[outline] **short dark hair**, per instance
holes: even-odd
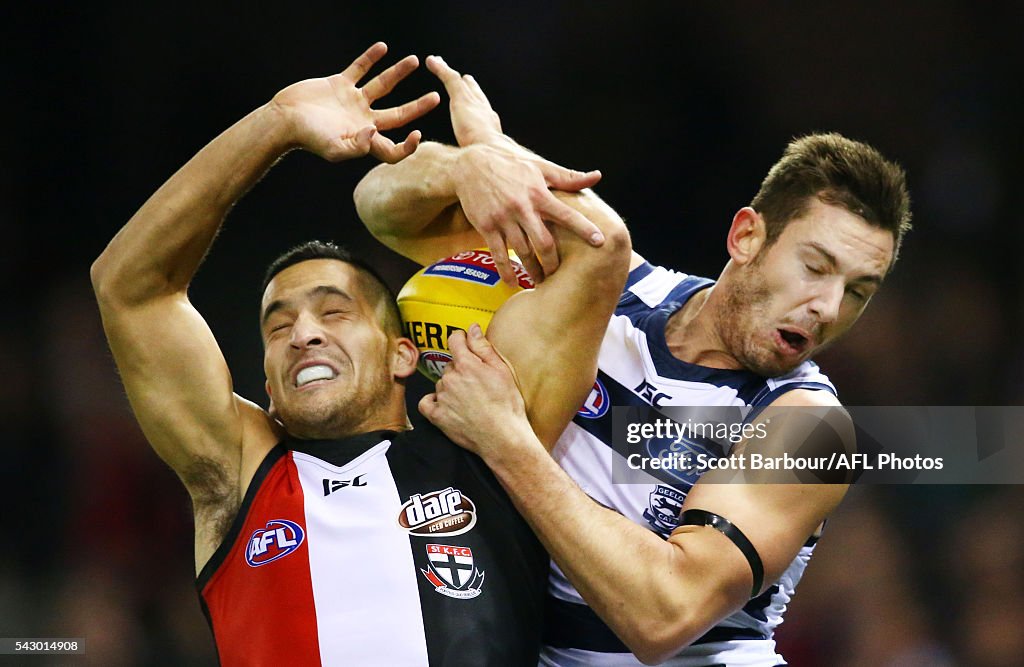
[[[265,293],[267,287],[273,278],[283,270],[301,262],[316,259],[331,259],[346,263],[356,268],[360,281],[360,287],[373,305],[379,312],[382,327],[385,332],[395,337],[399,337],[403,335],[400,313],[398,309],[395,295],[375,269],[362,260],[355,257],[347,248],[341,247],[330,241],[312,240],[292,248],[275,258],[268,267],[262,283],[261,294]]]
[[[911,228],[910,198],[907,190],[905,172],[898,164],[884,158],[878,150],[866,144],[849,139],[837,133],[823,133],[799,137],[789,143],[782,157],[770,170],[750,205],[766,219],[767,245],[774,243],[788,223],[806,213],[812,196],[827,204],[840,206],[874,226],[890,231],[894,240],[893,263],[897,258],[904,234]]]

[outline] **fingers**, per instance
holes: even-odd
[[[454,360],[448,366],[463,364],[470,360],[473,354],[467,344],[466,336],[466,332],[460,330],[456,330],[449,336],[448,343],[449,350]]]
[[[326,157],[333,161],[349,159],[365,155],[372,150],[373,142],[382,137],[372,125],[361,129],[354,135],[348,137],[338,138],[335,142],[336,146]]]
[[[454,87],[455,89],[462,84],[463,80],[459,73],[453,69],[439,56],[432,55],[427,57],[426,62],[428,70],[436,76],[442,83],[450,95]]]
[[[397,145],[386,137],[378,133],[373,134],[368,144],[368,152],[375,157],[383,162],[394,164],[411,155],[419,145],[421,134],[419,130],[413,130],[405,140]]]
[[[603,234],[599,228],[582,214],[558,199],[549,192],[542,202],[537,205],[543,215],[544,219],[560,225],[571,231],[595,247],[603,245],[605,239]]]
[[[491,363],[498,362],[505,363],[503,359],[497,353],[489,341],[485,337],[482,329],[479,324],[474,323],[470,327],[467,338],[467,343],[469,350],[485,363]]]
[[[377,42],[371,46],[341,73],[352,82],[357,82],[364,77],[377,61],[387,53],[387,45],[383,42]]]
[[[505,239],[499,234],[497,234],[498,242],[488,242],[488,247],[494,259],[496,267],[502,280],[509,286],[514,287],[519,283],[507,251],[507,245]]]
[[[378,99],[390,93],[395,86],[418,67],[419,63],[418,58],[414,55],[409,55],[391,66],[365,84],[362,88],[363,93],[370,102]]]
[[[404,125],[428,112],[438,105],[441,96],[433,90],[414,100],[396,107],[372,111],[374,123],[379,130],[387,130]]]
[[[538,259],[535,251],[531,246],[526,255],[519,254],[520,260],[528,274],[536,285],[542,283],[548,272]]]
[[[486,95],[475,79],[472,75],[466,74],[462,78],[468,89],[474,94],[478,96],[489,105],[489,101]]]
[[[528,242],[543,268],[545,276],[554,272],[559,267],[559,258],[556,244],[550,232],[539,216],[532,209],[525,220],[521,222],[521,226],[528,236]],[[536,280],[533,272],[521,254],[520,256],[531,275]]]
[[[429,420],[433,422],[438,408],[437,395],[433,392],[422,397],[418,404],[418,408],[421,414]]]
[[[540,169],[548,186],[555,189],[570,192],[575,192],[595,185],[601,180],[602,174],[598,169],[587,172],[582,172],[565,168],[549,161],[545,161],[540,164]]]
[[[545,274],[545,270],[537,259],[534,248],[524,235],[520,228],[512,228],[506,231],[506,244],[513,249],[521,262],[535,282],[539,283],[543,281]],[[520,227],[524,225],[523,221],[519,221]],[[511,266],[511,257],[510,259],[510,267],[514,271],[514,266]],[[516,280],[518,284],[518,276]]]

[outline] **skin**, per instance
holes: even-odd
[[[459,444],[478,454],[487,462],[565,574],[587,602],[641,661],[654,665],[671,656],[746,603],[751,596],[752,575],[749,564],[730,540],[710,526],[681,526],[666,540],[591,500],[550,457],[551,435],[534,432],[516,388],[516,378],[484,337],[474,330],[466,342],[459,333],[448,340],[455,358],[432,394],[422,399],[418,409]],[[771,377],[788,372],[850,330],[892,263],[893,237],[844,210],[814,199],[800,218],[791,222],[773,244],[766,244],[765,221],[749,206],[735,214],[726,240],[730,259],[715,286],[696,295],[668,321],[665,334],[673,355],[684,361],[722,369],[745,368]],[[475,152],[517,150],[509,145],[466,146],[461,140],[459,148],[429,144],[399,167],[379,166],[356,189],[357,210],[370,231],[391,248],[422,265],[486,241],[503,249],[510,239],[530,239],[530,222],[510,206],[490,219],[468,214],[474,203],[453,188],[450,175],[461,168],[471,173]],[[690,490],[683,509],[700,508],[728,518],[755,546],[765,567],[764,588],[776,581],[846,492],[846,485],[780,484],[776,473],[745,473],[746,484],[721,484],[726,473],[711,471]],[[799,389],[782,394],[764,413],[766,419],[781,407],[823,407],[838,438],[831,446],[841,453],[852,449],[853,429],[848,417],[832,393]],[[451,100],[486,100],[473,78],[459,75],[441,61],[428,59],[427,64],[443,80]],[[769,456],[807,437],[806,422],[780,418],[771,438],[759,444]],[[460,116],[474,137],[487,137],[487,130],[470,126],[486,122],[487,112]],[[519,170],[520,183],[537,182],[537,176]],[[630,270],[645,260],[632,252]],[[740,443],[733,452],[753,451],[748,443]],[[546,273],[549,281],[561,276],[562,269]]]
[[[415,368],[417,350],[409,339],[390,336],[383,330],[377,308],[362,292],[356,268],[338,260],[318,259],[295,264],[278,273],[266,288],[261,309],[261,329],[264,345],[264,365],[267,393],[274,401],[275,415],[290,434],[303,438],[326,438],[377,430],[404,430],[408,424],[403,402],[404,390],[396,380],[408,377]],[[296,377],[300,369],[313,364],[325,364],[333,370],[334,377],[296,386]]]
[[[458,443],[484,458],[576,589],[643,663],[654,664],[670,657],[748,601],[752,579],[749,565],[727,538],[707,526],[682,526],[664,541],[646,529],[590,500],[547,454],[524,418],[512,376],[477,330],[450,342],[455,358],[433,394],[422,399],[419,409]],[[770,375],[783,374],[851,329],[892,263],[893,236],[838,207],[813,201],[802,218],[792,221],[773,244],[766,246],[764,220],[750,208],[743,208],[734,218],[727,241],[731,259],[717,284],[697,295],[667,323],[666,336],[673,354],[680,359],[718,368],[746,368]],[[765,567],[764,587],[778,579],[804,543],[841,501],[846,485],[780,484],[778,474],[743,472],[745,484],[727,484],[730,472],[710,471],[689,492],[682,509],[700,508],[727,517],[752,541]],[[837,399],[825,391],[794,390],[781,396],[760,418],[775,422],[766,441],[741,443],[732,453],[756,452],[780,456],[789,443],[806,441],[809,425],[777,410],[785,406],[839,407]],[[833,410],[825,415],[841,439],[828,446],[851,452],[854,436],[846,413]],[[799,350],[779,339],[778,329],[797,329],[807,334],[807,343]]]
[[[674,355],[681,360],[716,368],[747,369],[769,378],[785,374],[839,339],[853,326],[882,282],[892,261],[894,242],[891,232],[871,225],[845,209],[813,199],[802,217],[790,221],[773,244],[765,246],[765,223],[760,214],[746,206],[735,215],[727,240],[730,260],[716,285],[697,295],[669,319],[665,336]],[[805,340],[793,347],[782,338],[781,330],[798,334]]]
[[[128,221],[94,263],[90,272],[107,338],[134,413],[152,447],[179,476],[192,498],[195,527],[195,561],[197,574],[220,543],[260,462],[285,432],[283,425],[264,409],[234,393],[230,372],[211,330],[188,298],[188,287],[229,210],[279,158],[294,149],[304,149],[334,163],[371,154],[384,161],[398,162],[414,152],[420,140],[416,130],[397,145],[378,132],[406,124],[439,104],[436,92],[394,107],[376,109],[372,105],[419,65],[415,56],[405,57],[359,87],[359,83],[388,48],[377,42],[339,74],[293,83],[212,140],[163,184]],[[336,418],[315,434],[340,436],[358,426],[349,418]],[[301,431],[303,411],[287,389],[279,396]],[[382,422],[390,424],[403,401],[391,395]],[[278,346],[270,361],[277,374],[269,383],[280,382]],[[309,269],[297,265],[293,278]],[[396,367],[396,377],[408,373]],[[338,275],[340,287],[348,284]],[[361,341],[373,338],[366,332]]]
[[[333,163],[370,155],[390,164],[404,161],[418,149],[420,133],[413,131],[397,145],[379,133],[408,123],[435,107],[440,99],[436,92],[391,108],[373,107],[419,64],[415,56],[407,57],[359,85],[388,48],[377,42],[339,74],[292,83],[211,141],[162,185],[129,220],[92,265],[91,276],[107,338],[134,413],[151,446],[178,475],[192,498],[195,527],[195,566],[198,574],[219,546],[260,463],[286,432],[301,438],[337,438],[359,432],[407,427],[403,380],[414,371],[416,354],[410,341],[383,332],[375,307],[360,290],[355,269],[337,260],[311,260],[286,268],[268,285],[261,308],[269,411],[234,393],[231,374],[213,332],[188,298],[189,285],[231,207],[286,153],[301,148]],[[469,181],[447,181],[480,202],[479,215],[492,218],[510,202],[558,203],[551,216],[569,215],[563,229],[555,230],[562,264],[557,276],[538,288],[510,299],[492,321],[497,346],[520,372],[529,412],[538,430],[556,437],[590,389],[603,327],[624,284],[630,252],[628,233],[618,215],[586,194],[532,199],[521,181],[489,182],[482,167]],[[583,187],[594,178],[547,163],[543,171],[531,163],[541,182],[530,187],[548,192],[545,177],[566,187]],[[298,388],[295,373],[311,361],[331,367],[331,377]],[[587,242],[566,230],[582,220]],[[556,384],[549,369],[564,368]],[[461,114],[462,102],[453,100],[453,114]],[[518,335],[519,327],[532,331],[531,339]],[[600,231],[601,243],[592,239],[592,230]]]

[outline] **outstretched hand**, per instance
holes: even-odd
[[[581,172],[568,169],[528,152],[503,134],[500,119],[475,79],[454,70],[439,56],[429,56],[426,61],[428,69],[441,80],[450,98],[450,109],[454,133],[462,151],[454,174],[456,193],[468,219],[482,236],[494,255],[497,268],[503,280],[512,286],[518,283],[506,249],[513,248],[536,283],[557,269],[559,262],[557,247],[545,221],[563,226],[595,246],[600,246],[605,239],[599,229],[583,215],[554,196],[548,188],[574,192],[594,185],[602,178],[599,171]]]
[[[391,92],[395,85],[418,67],[418,59],[410,54],[370,80],[361,88],[356,85],[387,52],[387,46],[382,42],[376,42],[342,72],[328,77],[309,79],[290,85],[275,95],[270,105],[282,113],[291,127],[295,144],[333,162],[364,156],[368,153],[385,162],[395,163],[413,153],[421,139],[419,131],[412,131],[403,142],[396,144],[378,132],[403,126],[434,108],[441,101],[438,93],[432,92],[396,107],[373,109],[370,104]]]
[[[501,357],[484,336],[479,326],[474,324],[467,335],[459,330],[449,337],[449,347],[454,359],[446,365],[442,378],[436,383],[435,392],[422,398],[419,403],[419,411],[457,444],[477,454],[490,463],[492,456],[509,453],[510,446],[536,441],[535,438],[514,436],[517,432],[533,434],[527,419],[524,402],[512,372]]]

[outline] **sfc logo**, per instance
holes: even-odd
[[[304,532],[301,526],[294,522],[287,520],[280,519],[268,521],[265,529],[257,529],[250,537],[246,551],[246,561],[250,566],[255,567],[261,566],[284,557],[297,550],[304,540]]]
[[[426,579],[433,585],[436,592],[457,599],[471,599],[480,595],[485,574],[475,567],[471,549],[466,547],[436,544],[427,544],[426,548],[428,560],[427,570],[420,570]]]
[[[416,493],[402,506],[398,519],[399,525],[413,535],[425,536],[439,534],[453,536],[465,533],[472,529],[476,522],[475,504],[453,486],[443,490],[421,495]]]
[[[643,516],[650,524],[655,531],[666,538],[678,525],[679,517],[685,498],[685,494],[674,488],[663,485],[657,485],[654,491],[649,494],[649,508],[643,511]]]
[[[610,400],[608,392],[601,381],[597,378],[589,395],[582,406],[577,413],[578,416],[589,419],[597,419],[604,416],[608,412],[610,404]]]

